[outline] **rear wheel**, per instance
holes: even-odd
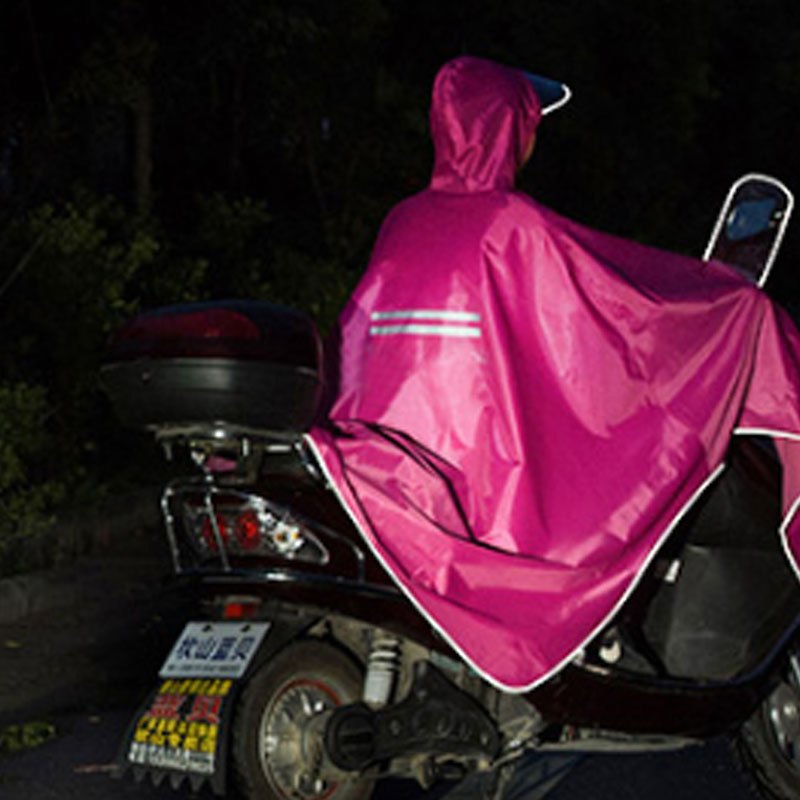
[[[314,640],[303,640],[285,648],[253,675],[241,697],[234,726],[232,760],[240,794],[249,800],[367,800],[372,793],[374,782],[369,780],[332,780],[320,772],[321,755],[319,729],[313,722],[326,710],[359,700],[362,680],[360,669],[344,652],[330,644]]]
[[[740,755],[765,796],[782,800],[796,800],[800,795],[800,650],[794,649],[790,654],[780,683],[762,703],[747,723],[743,726],[738,743]]]

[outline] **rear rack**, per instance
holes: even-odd
[[[271,432],[225,424],[214,425],[193,424],[189,425],[168,425],[152,426],[150,430],[169,462],[173,460],[176,449],[184,449],[188,454],[192,463],[201,470],[205,481],[212,483],[215,476],[223,476],[226,482],[239,484],[254,483],[267,457],[287,457],[296,464],[293,472],[300,471],[318,482],[325,482],[323,475],[302,438],[278,439]]]

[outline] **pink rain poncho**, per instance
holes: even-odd
[[[436,79],[430,116],[436,156],[431,187],[396,206],[384,223],[367,270],[340,319],[341,372],[329,428],[314,428],[309,438],[335,490],[379,560],[410,599],[471,666],[496,686],[515,692],[532,688],[563,666],[609,621],[685,511],[719,472],[731,435],[746,431],[775,433],[784,462],[785,523],[781,532],[787,552],[800,552],[800,536],[790,524],[800,486],[800,338],[789,318],[761,292],[725,266],[671,254],[594,231],[563,218],[514,190],[514,177],[528,150],[541,114],[539,100],[522,72],[478,59],[460,58],[445,65]]]

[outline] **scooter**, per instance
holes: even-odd
[[[197,588],[204,612],[187,624],[163,663],[156,685],[135,715],[120,748],[121,769],[197,788],[207,781],[219,795],[232,783],[245,798],[367,800],[383,777],[415,778],[422,787],[482,770],[501,776],[526,752],[634,752],[679,749],[724,733],[767,796],[789,799],[800,796],[800,587],[773,532],[780,523],[780,465],[768,440],[740,437],[731,445],[724,472],[680,523],[616,618],[561,671],[531,692],[516,694],[500,691],[469,668],[400,592],[376,559],[329,487],[303,435],[315,419],[320,389],[321,343],[312,321],[292,310],[260,302],[230,301],[168,307],[136,317],[117,334],[102,379],[122,422],[151,431],[168,454],[181,453],[195,465],[194,475],[172,481],[163,492],[162,510],[175,573]],[[775,260],[793,205],[792,195],[778,180],[753,173],[736,182],[727,195],[704,256],[721,258],[763,286]]]

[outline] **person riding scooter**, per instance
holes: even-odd
[[[478,674],[504,691],[523,691],[538,686],[577,656],[632,592],[660,545],[719,472],[732,434],[756,429],[780,441],[786,477],[784,534],[792,541],[790,511],[800,483],[792,439],[800,438],[800,339],[790,319],[745,278],[723,264],[684,257],[598,232],[562,217],[515,189],[515,176],[530,155],[545,105],[527,73],[482,59],[462,56],[444,65],[435,79],[430,118],[436,159],[429,188],[397,205],[384,221],[367,270],[340,318],[340,368],[329,426],[314,428],[308,438],[340,499],[378,559],[425,617]]]
[[[206,618],[188,621],[159,672],[158,684],[143,702],[120,749],[121,768],[224,792],[228,776],[246,797],[367,799],[383,777],[413,778],[426,790],[438,780],[466,779],[456,792],[530,799],[552,775],[550,755],[677,749],[732,730],[753,776],[783,799],[798,797],[798,527],[795,517],[800,491],[800,337],[787,316],[747,277],[712,258],[688,259],[599,233],[559,216],[513,188],[547,107],[545,85],[520,71],[479,59],[461,58],[444,65],[435,82],[431,116],[436,157],[431,187],[395,207],[382,227],[369,267],[341,318],[342,370],[327,424],[318,407],[321,347],[312,319],[266,302],[231,300],[168,307],[137,315],[117,335],[102,377],[122,420],[154,433],[168,452],[183,447],[201,472],[169,482],[161,501],[174,570],[199,590]],[[735,184],[714,231],[741,243],[781,215],[769,241],[778,244],[792,200],[776,181],[753,175]],[[189,725],[211,713],[202,748]],[[752,229],[737,216],[754,208],[761,222]],[[759,271],[766,275],[776,247],[769,245]],[[176,731],[165,736],[167,707]]]

